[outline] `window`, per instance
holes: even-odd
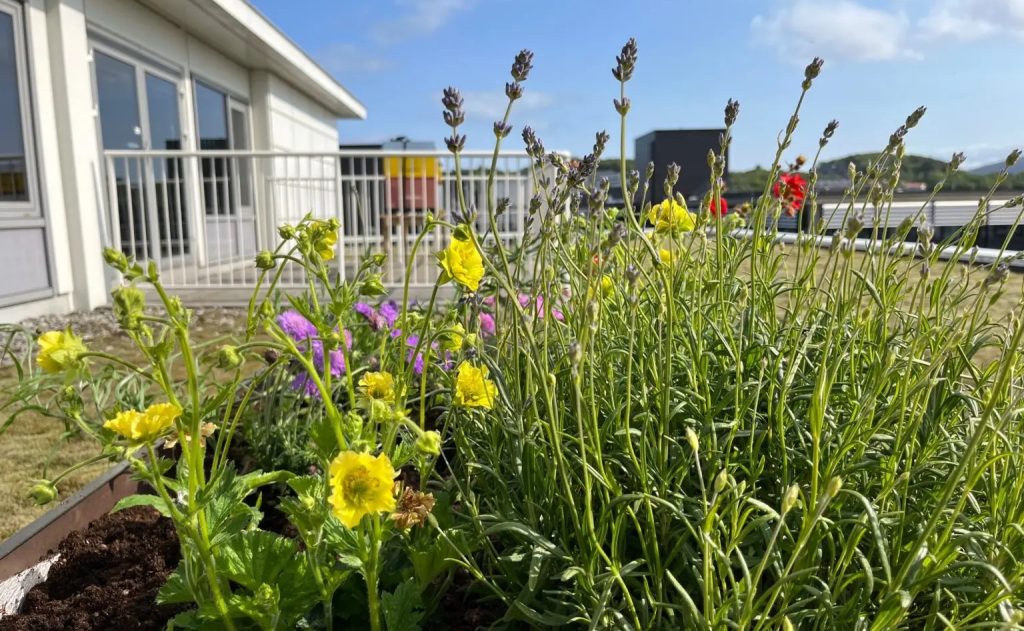
[[[0,271],[0,307],[52,296],[49,247],[38,186],[34,156],[34,143],[27,60],[20,3],[0,0]]]
[[[30,181],[30,164],[26,142],[26,124],[23,106],[25,95],[21,84],[15,25],[15,14],[7,12],[4,4],[0,4],[0,203],[31,202]]]
[[[179,101],[179,83],[174,78],[133,59],[94,45],[94,63],[102,145],[105,150],[181,150],[182,134]],[[177,156],[154,156],[150,158],[115,158],[113,162],[117,200],[117,223],[122,250],[138,258],[152,258],[187,254],[190,248],[182,158]]]
[[[200,151],[249,150],[248,111],[247,106],[234,99],[223,91],[197,79],[195,85],[196,116]],[[201,159],[204,207],[207,215],[218,216],[238,214],[240,209],[251,210],[251,171],[250,158],[215,156]]]

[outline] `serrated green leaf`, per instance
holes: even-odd
[[[393,593],[384,593],[381,598],[381,603],[386,624],[387,631],[419,631],[424,614],[421,596],[414,580],[410,579],[400,584]]]
[[[168,507],[162,498],[152,495],[137,494],[129,496],[123,498],[117,502],[110,512],[115,513],[128,508],[139,506],[148,506],[156,510],[165,517],[170,517],[170,512]]]

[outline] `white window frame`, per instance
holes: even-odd
[[[25,201],[0,201],[0,219],[36,219],[43,220],[43,210],[36,157],[32,100],[28,75],[28,50],[25,34],[24,12],[20,3],[9,0],[0,0],[0,11],[12,16],[17,88],[19,96],[20,113],[26,165],[26,182],[29,200]]]

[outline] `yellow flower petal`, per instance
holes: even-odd
[[[483,259],[473,240],[453,238],[450,244],[439,256],[439,261],[442,268],[450,277],[471,291],[477,291],[484,274]]]
[[[149,406],[145,411],[128,410],[118,413],[115,418],[105,422],[104,427],[113,431],[133,442],[149,442],[163,434],[172,426],[174,422],[181,414],[181,408],[172,403],[160,403]]]
[[[381,400],[394,403],[396,394],[395,392],[394,377],[388,372],[382,371],[380,372],[368,372],[363,375],[358,384],[363,395],[372,400]]]
[[[38,336],[37,343],[40,348],[36,360],[39,367],[47,373],[57,373],[62,371],[76,368],[81,365],[81,355],[85,353],[87,349],[81,339],[68,331],[50,331]]]
[[[369,454],[346,451],[339,454],[332,462],[329,469],[331,488],[330,501],[334,515],[348,528],[356,528],[365,515],[393,511],[397,505],[393,494],[395,471],[385,453],[374,457]]]
[[[497,393],[497,389],[495,384],[487,378],[488,370],[486,366],[477,367],[467,362],[463,362],[458,368],[454,398],[454,405],[465,407],[481,407],[487,409],[492,409]]]

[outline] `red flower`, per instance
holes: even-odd
[[[716,216],[724,216],[729,212],[727,200],[723,197],[720,198],[720,209],[714,196],[711,197],[709,208],[711,215]]]
[[[772,193],[775,198],[782,199],[786,208],[787,215],[791,217],[795,215],[802,205],[806,195],[806,181],[799,173],[783,173],[778,180],[773,186]]]

